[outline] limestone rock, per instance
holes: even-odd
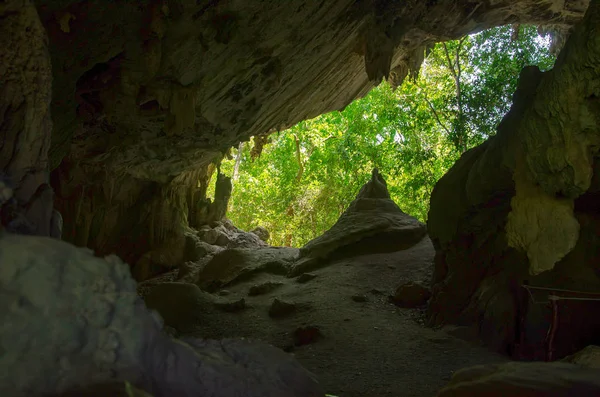
[[[186,246],[184,256],[184,260],[187,261],[196,262],[208,256],[214,255],[218,252],[220,252],[223,248],[213,244],[211,244],[192,235],[188,235],[186,238]]]
[[[376,168],[370,180],[361,189],[356,198],[333,226],[322,235],[308,242],[300,251],[300,258],[289,275],[293,277],[317,267],[332,256],[339,255],[347,256],[380,252],[392,252],[408,248],[420,241],[427,233],[426,226],[414,218],[404,213],[390,198],[386,183]]]
[[[115,257],[103,259],[94,256],[91,252],[54,239],[3,234],[0,238],[0,322],[0,369],[0,395],[15,397],[57,395],[101,385],[127,381],[157,397],[176,396],[319,397],[325,394],[311,374],[304,370],[290,355],[263,343],[238,340],[207,341],[195,338],[173,340],[163,333],[160,321],[148,311],[136,293],[134,280],[130,276],[128,266]],[[198,290],[191,291],[189,286],[166,286],[185,298],[198,296]]]
[[[367,296],[363,295],[354,295],[350,297],[354,302],[361,303],[368,302],[368,300]]]
[[[268,246],[260,237],[253,233],[240,231],[240,233],[235,234],[227,246],[230,248],[245,248],[264,247]]]
[[[506,364],[494,365],[482,365],[461,370],[456,372],[448,385],[439,392],[438,397],[444,397],[467,396],[471,397],[512,396],[539,396],[566,397],[575,396],[590,397],[600,395],[600,380],[597,369],[582,368],[572,364],[555,362],[551,363],[538,363],[511,362]]]
[[[396,290],[394,295],[390,297],[391,301],[397,306],[405,308],[414,308],[426,304],[431,295],[430,290],[418,283],[409,282],[399,286]]]
[[[283,285],[283,282],[268,281],[260,284],[254,285],[249,289],[248,294],[250,296],[254,296],[267,294],[275,290]]]
[[[175,328],[179,332],[184,332],[193,330],[194,326],[201,323],[205,315],[210,312],[214,304],[214,299],[211,295],[199,289],[196,285],[187,283],[175,282],[159,283],[151,289],[148,295],[144,298],[146,304],[149,309],[158,311],[167,326]]]
[[[260,226],[250,231],[259,237],[262,241],[266,242],[268,241],[270,237],[270,233],[269,232],[266,228]]]
[[[216,245],[216,243],[220,235],[219,231],[208,226],[205,226],[205,228],[199,230],[199,233],[201,240],[210,245]]]
[[[52,120],[49,106],[52,95],[52,68],[47,33],[41,22],[33,2],[28,0],[7,0],[0,7],[0,46],[3,50],[0,54],[0,113],[0,134],[2,141],[0,148],[0,174],[4,182],[9,182],[15,205],[10,213],[14,218],[7,218],[8,213],[4,211],[1,221],[8,230],[30,234],[49,236],[53,209],[53,190],[48,184],[48,153],[51,143]]]
[[[254,233],[243,231],[234,226],[228,221],[228,223],[214,223],[215,227],[205,226],[198,231],[201,240],[213,247],[228,248],[251,248],[268,246],[259,236]]]
[[[243,310],[247,307],[246,302],[244,298],[239,299],[234,301],[230,301],[218,300],[214,303],[215,307],[222,311],[231,313],[238,312]]]
[[[297,311],[297,306],[295,303],[283,301],[279,299],[275,298],[272,303],[269,309],[269,316],[275,318],[279,318],[287,316]]]
[[[600,369],[600,347],[598,346],[591,345],[578,352],[561,360],[562,361],[579,365],[589,368]]]
[[[355,99],[364,96],[385,77],[398,86],[409,73],[416,73],[429,43],[457,38],[472,32],[509,23],[548,24],[565,33],[581,18],[588,1],[524,0],[500,0],[491,3],[481,0],[386,2],[335,0],[325,3],[290,0],[285,7],[275,7],[268,1],[226,3],[226,7],[214,2],[198,1],[151,2],[142,8],[135,2],[119,2],[108,8],[101,2],[36,2],[37,13],[29,1],[11,0],[0,36],[10,70],[11,84],[0,84],[8,93],[1,98],[14,98],[16,103],[6,103],[11,122],[7,123],[9,142],[3,149],[10,154],[24,130],[28,144],[15,158],[2,152],[1,159],[12,159],[11,172],[19,182],[23,173],[31,172],[35,183],[27,181],[27,196],[39,186],[38,179],[47,180],[46,162],[52,171],[52,187],[56,192],[56,207],[64,218],[63,238],[80,246],[87,246],[102,255],[114,253],[134,265],[144,254],[183,234],[185,226],[199,227],[223,216],[231,185],[212,163],[218,162],[224,149],[255,136],[282,129],[326,112],[342,109]],[[219,175],[215,204],[206,199],[207,186],[214,172]],[[37,214],[47,215],[52,206],[35,205]],[[53,128],[51,133],[48,103],[52,89],[51,113]],[[36,116],[27,125],[21,128],[26,115]],[[22,94],[32,95],[29,102],[23,102]],[[175,257],[168,267],[180,265]]]
[[[301,346],[314,343],[319,340],[322,336],[321,330],[316,326],[311,325],[307,326],[303,326],[298,328],[294,331],[294,346]]]
[[[599,43],[600,5],[591,1],[586,16],[569,37],[552,71],[543,73],[535,67],[523,68],[511,108],[498,127],[496,135],[481,145],[466,152],[436,185],[432,194],[428,219],[428,231],[436,250],[432,295],[428,305],[429,325],[456,323],[476,325],[485,343],[496,351],[507,352],[518,344],[521,352],[527,351],[528,359],[540,358],[538,351],[543,353],[551,312],[548,307],[530,304],[524,285],[592,293],[600,290],[600,268],[597,251],[600,209],[597,204],[600,122],[597,116],[590,116],[597,107],[596,99],[600,93]],[[554,342],[555,358],[564,357],[596,341],[600,328],[596,307],[583,303],[569,306],[570,321],[559,320],[559,334]],[[526,304],[528,308],[521,323]]]
[[[273,274],[284,275],[288,273],[291,265],[298,255],[298,250],[293,248],[279,247],[265,247],[263,248],[238,248],[228,249],[218,253],[210,260],[198,274],[197,284],[204,290],[209,291],[214,291],[216,289],[241,280],[246,279],[259,272],[264,272]]]

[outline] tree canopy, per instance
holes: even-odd
[[[387,181],[391,196],[402,210],[426,222],[431,192],[435,184],[462,153],[493,135],[500,120],[510,107],[520,71],[526,65],[536,65],[543,70],[551,69],[555,59],[549,50],[550,40],[539,35],[535,26],[504,26],[436,45],[429,51],[418,75],[394,90],[385,82],[374,89],[365,97],[352,103],[345,109],[304,121],[289,129],[265,137],[254,137],[251,143],[240,144],[221,165],[221,171],[233,177],[233,191],[227,216],[238,226],[247,230],[261,225],[270,231],[272,245],[301,246],[332,226],[368,179],[373,168],[377,166]]]

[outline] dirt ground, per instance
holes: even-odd
[[[426,238],[408,250],[385,254],[368,255],[335,261],[326,267],[312,272],[317,277],[303,284],[288,278],[264,274],[217,292],[222,298],[231,301],[245,297],[247,308],[239,312],[231,313],[213,311],[206,313],[201,324],[184,335],[208,338],[241,337],[263,340],[288,351],[317,376],[328,393],[341,397],[412,397],[435,396],[438,390],[445,385],[455,370],[473,365],[508,361],[505,357],[493,353],[478,345],[468,335],[469,331],[458,327],[436,330],[424,327],[422,310],[399,308],[388,302],[388,295],[392,294],[397,286],[408,281],[418,281],[428,286],[434,252],[430,240]],[[295,347],[293,335],[298,327],[317,326],[322,336],[310,344]],[[295,312],[281,318],[271,318],[268,313],[274,298],[294,303],[299,307]],[[268,281],[284,282],[282,286],[264,295],[248,296],[249,287]]]

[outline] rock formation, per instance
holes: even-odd
[[[556,357],[570,354],[590,343],[599,342],[600,324],[597,320],[598,302],[578,300],[567,305],[556,300],[557,319],[553,321],[549,306],[532,305],[528,291],[540,287],[544,302],[553,290],[565,290],[562,298],[599,298],[600,272],[598,250],[598,192],[600,188],[597,157],[600,137],[600,36],[597,27],[600,23],[600,4],[592,1],[585,18],[566,43],[553,70],[543,73],[533,67],[523,70],[512,108],[498,127],[497,135],[478,147],[467,152],[437,184],[432,194],[428,230],[437,251],[432,294],[429,310],[431,324],[436,325],[451,322],[477,322],[483,339],[496,349],[520,355],[519,350],[527,349],[529,358],[543,358],[544,345],[550,343]],[[546,339],[552,321],[558,332],[554,341]]]
[[[132,265],[148,252],[158,250],[176,266],[187,225],[197,226],[209,220],[201,217],[208,183],[221,154],[240,141],[276,130],[331,110],[340,109],[367,92],[384,77],[397,86],[409,73],[416,73],[426,45],[505,23],[542,23],[564,33],[581,18],[588,1],[535,0],[403,2],[337,0],[329,2],[288,1],[285,5],[268,1],[241,3],[177,0],[149,0],[109,4],[74,0],[55,2],[33,1],[19,0],[9,0],[2,4],[2,38],[9,67],[1,78],[19,82],[23,96],[3,80],[2,117],[11,123],[1,123],[2,135],[6,136],[0,168],[16,186],[20,210],[33,220],[35,232],[47,234],[52,205],[46,172],[51,171],[50,185],[55,191],[56,208],[64,219],[63,238],[77,245],[91,248],[100,255],[115,253]],[[29,67],[32,72],[19,77],[12,72]],[[47,106],[52,90],[51,127]],[[19,146],[18,156],[7,155]],[[27,128],[21,129],[28,113]],[[26,107],[22,98],[29,95]]]
[[[597,369],[585,368],[576,365],[564,363],[513,363],[499,365],[484,365],[461,370],[456,373],[448,386],[441,390],[437,397],[469,396],[469,397],[519,396],[568,397],[572,396],[591,397],[600,395],[600,380]]]
[[[392,252],[408,248],[423,239],[427,233],[426,226],[414,218],[404,213],[390,197],[385,180],[374,168],[371,180],[362,187],[356,198],[333,226],[322,235],[308,242],[300,251],[300,257],[288,275],[294,277],[311,270],[336,256],[348,256],[379,252]]]
[[[308,2],[302,0],[241,2],[174,0],[144,0],[139,2],[3,0],[0,7],[0,227],[21,234],[61,237],[72,244],[93,249],[98,257],[114,253],[145,276],[154,275],[153,267],[172,268],[200,254],[190,230],[223,218],[230,189],[226,177],[218,176],[219,193],[214,203],[206,200],[207,187],[223,154],[232,145],[344,106],[364,95],[385,77],[395,86],[417,71],[427,45],[506,23],[540,23],[566,37],[570,28],[581,20],[589,1],[519,0],[362,1],[344,0]],[[495,347],[504,349],[516,340],[516,324],[521,308],[515,303],[524,284],[593,292],[599,289],[598,247],[598,172],[600,71],[599,3],[593,0],[583,23],[567,42],[555,70],[543,75],[531,68],[524,71],[514,105],[493,139],[465,154],[434,190],[428,226],[438,253],[430,309],[431,324],[458,321],[479,321],[482,336]],[[104,261],[67,243],[46,238],[0,235],[0,394],[17,396],[67,392],[89,384],[128,380],[137,387],[156,396],[213,395],[322,396],[319,386],[288,355],[263,345],[237,341],[170,340],[137,297],[127,266],[114,256]],[[321,259],[355,238],[325,238],[303,251]],[[541,333],[531,328],[531,317],[547,315],[533,309],[518,330],[535,344]],[[599,333],[590,316],[583,334],[569,335],[581,345]],[[557,355],[573,353],[559,343]],[[232,282],[234,278],[218,275],[215,280]],[[303,264],[289,274],[301,274]]]
[[[0,395],[17,397],[55,395],[97,384],[128,381],[133,385],[155,396],[212,396],[216,397],[253,396],[323,397],[324,393],[313,378],[289,355],[263,343],[234,340],[212,341],[193,338],[174,340],[162,333],[159,318],[148,311],[135,291],[135,283],[129,274],[129,267],[114,256],[103,259],[94,257],[89,251],[49,238],[20,236],[3,233],[0,237],[0,348]]]
[[[0,177],[7,187],[13,190],[12,198],[1,209],[1,221],[7,228],[19,233],[45,235],[50,235],[53,211],[53,192],[49,184],[48,151],[50,147],[50,135],[52,126],[50,110],[52,75],[52,68],[49,56],[47,34],[38,17],[35,7],[28,1],[8,1],[0,5],[0,87],[0,136],[2,140],[0,147]]]

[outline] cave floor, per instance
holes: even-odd
[[[197,336],[205,338],[243,337],[262,340],[291,352],[308,369],[315,374],[328,393],[341,397],[434,396],[447,382],[455,370],[478,364],[506,362],[507,358],[489,351],[479,345],[469,335],[469,330],[456,327],[436,330],[423,326],[423,310],[399,308],[388,302],[388,295],[392,294],[397,286],[408,281],[416,281],[428,285],[434,253],[430,240],[426,238],[409,249],[392,253],[360,256],[336,261],[324,268],[311,272],[318,276],[303,285],[292,279],[264,274],[242,283],[226,288],[226,299],[233,300],[244,297],[248,308],[238,313],[211,312],[206,314],[204,321],[182,336]],[[318,340],[304,346],[294,346],[293,337],[295,329],[306,326],[318,327],[322,335]],[[274,298],[296,303],[301,309],[282,318],[273,319],[267,314]],[[248,288],[266,281],[284,282],[282,286],[265,295],[248,296]],[[352,296],[365,296],[366,302],[356,302]]]

